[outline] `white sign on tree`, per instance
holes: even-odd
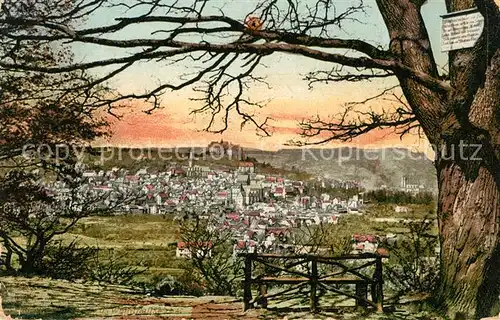
[[[442,44],[442,50],[443,52],[473,47],[481,35],[484,27],[484,18],[477,9],[471,9],[469,10],[455,12],[442,16],[442,34],[441,38]]]

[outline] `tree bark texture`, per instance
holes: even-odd
[[[454,89],[452,93],[440,93],[430,90],[405,74],[397,74],[406,97],[430,142],[436,149],[436,159],[435,164],[439,181],[438,216],[441,247],[440,257],[441,263],[439,287],[436,296],[436,301],[441,309],[452,319],[476,319],[497,314],[500,290],[500,243],[499,239],[500,211],[500,165],[499,161],[500,127],[500,29],[498,8],[492,1],[450,0],[447,4],[448,11],[452,12],[477,7],[485,18],[485,27],[481,38],[473,48],[454,51],[449,54],[450,83]],[[377,0],[378,5],[387,27],[391,40],[390,50],[404,64],[435,77],[439,76],[420,10],[423,1],[399,0]]]

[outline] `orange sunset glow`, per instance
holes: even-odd
[[[112,137],[106,141],[100,141],[99,144],[106,144],[131,147],[164,147],[187,146],[203,146],[214,140],[224,140],[247,147],[257,148],[265,150],[275,150],[286,147],[286,142],[290,140],[300,140],[300,130],[298,126],[299,121],[318,115],[325,119],[342,111],[346,102],[353,101],[347,96],[337,96],[318,98],[317,94],[311,93],[312,99],[274,99],[265,107],[255,111],[256,119],[264,120],[267,116],[273,119],[269,122],[270,137],[263,137],[252,125],[248,124],[240,130],[241,119],[234,115],[230,118],[228,130],[221,134],[208,133],[203,131],[208,122],[208,117],[201,115],[194,116],[189,113],[194,108],[187,100],[179,99],[172,101],[150,114],[141,112],[149,107],[146,103],[134,102],[131,107],[122,112],[123,117],[118,120],[113,120],[111,125]],[[370,132],[345,143],[328,143],[326,147],[346,145],[361,147],[406,147],[421,150],[425,147],[425,140],[414,134],[409,134],[402,138],[390,128]],[[361,107],[361,109],[376,108],[392,106],[391,103],[376,101]]]

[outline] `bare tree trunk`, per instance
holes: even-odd
[[[452,318],[475,319],[498,314],[500,287],[500,209],[500,112],[499,108],[500,94],[500,50],[498,50],[487,68],[483,83],[476,92],[464,114],[457,113],[457,120],[450,122],[452,126],[446,127],[446,154],[441,154],[436,163],[438,174],[439,191],[438,214],[441,244],[441,281],[438,292],[437,301]]]
[[[458,164],[450,162],[439,169],[439,185],[440,189],[438,209],[439,225],[441,244],[441,280],[437,298],[438,302],[452,319],[474,319],[498,314],[498,310],[493,310],[497,307],[500,285],[500,273],[497,269],[500,265],[500,243],[499,238],[500,194],[498,186],[492,173],[484,166],[475,169],[475,176],[471,176],[469,172],[465,172]]]
[[[450,79],[454,89],[451,96],[432,92],[404,75],[398,75],[404,93],[432,145],[445,146],[445,153],[438,156],[436,166],[439,182],[438,216],[441,245],[441,261],[440,284],[436,299],[442,309],[453,319],[475,319],[498,314],[498,310],[493,310],[499,299],[500,277],[498,270],[500,263],[499,232],[500,206],[500,56],[498,32],[500,28],[497,13],[482,1],[475,1],[484,5],[479,9],[486,18],[486,25],[482,38],[474,48],[453,52],[450,56]],[[399,0],[376,0],[387,26],[391,40],[391,52],[407,65],[436,77],[437,70],[420,10],[423,1]],[[474,0],[447,0],[449,11],[458,11],[474,7]]]

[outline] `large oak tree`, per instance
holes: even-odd
[[[180,81],[169,78],[145,93],[126,93],[109,95],[99,103],[108,107],[128,99],[143,99],[151,101],[154,108],[159,106],[159,97],[166,92],[194,85],[197,92],[203,94],[202,105],[195,112],[207,113],[211,119],[206,130],[220,132],[226,128],[231,112],[241,115],[243,123],[252,123],[264,131],[267,119],[260,123],[248,110],[249,106],[260,106],[249,97],[247,90],[251,82],[265,81],[254,73],[256,69],[271,54],[290,54],[331,63],[332,71],[311,72],[308,81],[357,81],[390,77],[396,78],[404,96],[398,109],[381,114],[371,111],[355,116],[350,115],[353,109],[349,108],[337,120],[312,119],[301,124],[303,136],[317,138],[316,143],[338,140],[347,140],[375,129],[393,127],[403,134],[418,126],[437,149],[436,166],[439,190],[438,214],[441,249],[440,287],[435,299],[449,315],[472,319],[491,314],[499,299],[500,275],[497,269],[500,265],[499,229],[500,203],[500,163],[499,159],[500,119],[500,12],[494,0],[444,0],[448,13],[477,7],[484,18],[484,30],[475,47],[449,52],[448,75],[440,75],[421,10],[425,0],[376,0],[376,5],[385,23],[390,41],[383,48],[355,38],[347,39],[335,36],[335,30],[357,19],[356,15],[364,9],[363,2],[349,5],[331,0],[263,0],[253,8],[248,8],[249,14],[259,17],[260,22],[247,25],[241,17],[232,17],[221,9],[214,11],[211,0],[80,0],[75,7],[60,14],[48,14],[43,17],[15,15],[16,1],[5,0],[0,18],[2,37],[13,44],[29,41],[74,43],[122,49],[120,56],[57,66],[42,66],[28,62],[17,63],[15,48],[0,60],[0,68],[57,74],[103,67],[99,80],[88,84],[89,89],[120,74],[135,65],[145,61],[177,64],[189,61],[190,65],[200,67],[195,74]],[[93,14],[100,10],[125,12],[98,26],[76,27],[71,22]],[[153,24],[155,33],[133,38],[127,30]],[[66,1],[32,0],[34,4],[61,3]],[[23,32],[19,26],[30,26],[30,32]],[[215,126],[220,116],[223,124],[220,129]]]
[[[87,216],[108,212],[112,207],[107,208],[102,204],[108,195],[95,195],[82,176],[77,164],[78,158],[91,141],[106,134],[107,122],[94,114],[93,104],[98,102],[107,89],[102,86],[88,87],[94,80],[87,72],[75,71],[63,74],[53,74],[25,71],[15,68],[0,68],[0,242],[4,251],[0,259],[1,268],[9,272],[36,273],[46,273],[46,255],[55,244],[57,236],[67,233],[78,221]],[[51,67],[70,63],[73,57],[72,52],[63,46],[37,40],[27,41],[13,41],[3,34],[15,31],[29,34],[35,31],[30,25],[3,25],[0,37],[0,55],[3,60],[13,59],[17,64]],[[72,8],[71,3],[35,7],[36,2],[25,0],[6,4],[11,14],[43,19],[47,14],[63,14]]]

